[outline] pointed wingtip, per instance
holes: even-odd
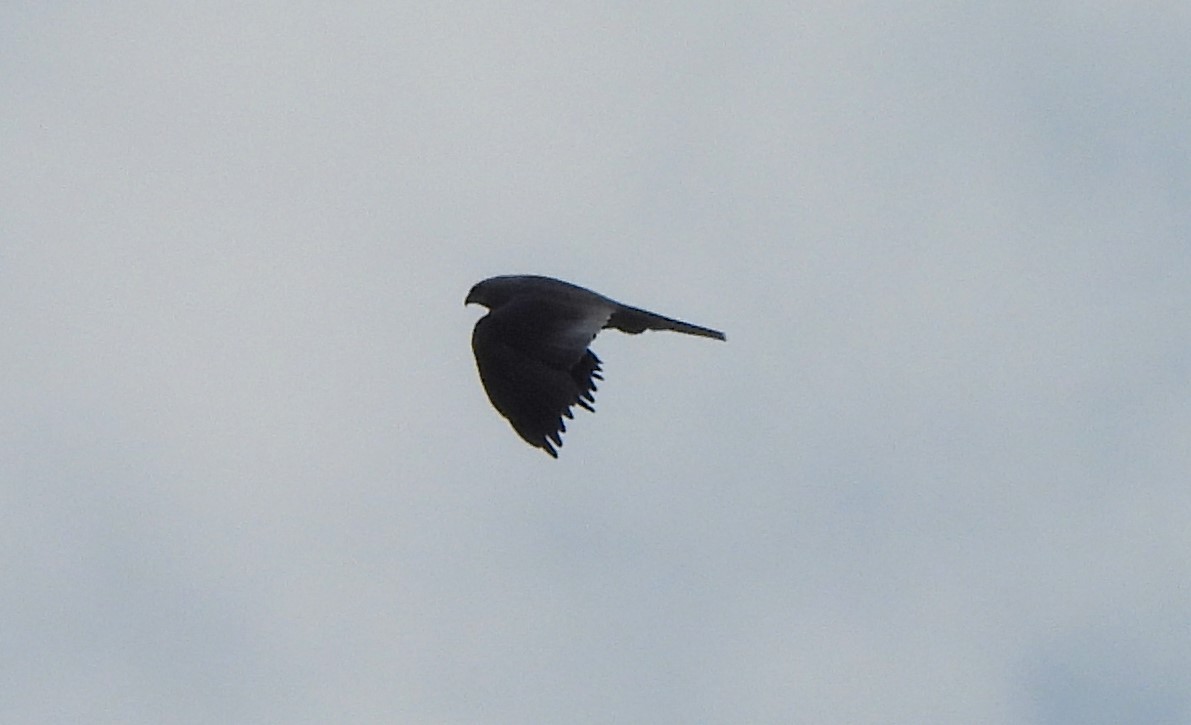
[[[726,341],[726,336],[722,331],[690,325],[686,328],[677,331],[722,341]]]

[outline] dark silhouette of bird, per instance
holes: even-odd
[[[579,286],[548,277],[525,275],[491,277],[473,286],[464,302],[486,306],[490,312],[476,322],[471,341],[481,381],[492,404],[525,441],[557,459],[565,424],[562,417],[571,418],[573,405],[592,412],[597,380],[602,380],[600,359],[587,347],[601,329],[612,328],[635,335],[645,330],[668,330],[725,341],[724,333],[620,303]]]

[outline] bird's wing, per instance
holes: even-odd
[[[482,382],[492,404],[508,420],[523,439],[555,457],[565,428],[563,417],[572,417],[571,408],[576,405],[591,410],[597,380],[601,380],[599,359],[586,348],[613,313],[611,304],[561,304],[545,297],[527,296],[495,309],[477,322],[473,334],[473,349]]]
[[[621,304],[619,304],[607,323],[607,327],[617,329],[630,334],[637,334],[646,330],[667,330],[725,341],[725,335],[720,331],[681,321],[641,309]]]

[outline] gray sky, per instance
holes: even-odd
[[[1191,15],[1185,3],[1086,0],[1054,3],[555,4],[7,3],[0,12],[0,318],[3,328],[0,430],[0,719],[5,722],[812,723],[1185,723],[1191,720],[1191,140]],[[594,346],[607,365],[596,415],[578,414],[557,462],[523,444],[485,400],[468,345],[477,310],[461,304],[474,281],[499,273],[543,273],[571,280],[633,304],[727,331],[727,345],[670,334],[602,335]]]

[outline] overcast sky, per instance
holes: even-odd
[[[831,3],[6,3],[0,11],[0,472],[0,721],[34,723],[1186,723],[1191,719],[1191,11],[1185,2],[1143,1]],[[470,329],[483,310],[461,304],[474,281],[505,272],[557,275],[635,305],[726,331],[727,344],[672,334],[602,334],[593,345],[607,367],[595,414],[578,413],[557,462],[523,443],[487,402],[470,355]]]

